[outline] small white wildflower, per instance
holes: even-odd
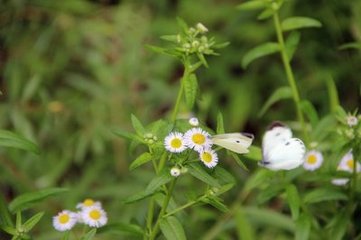
[[[186,145],[184,141],[183,134],[178,132],[172,132],[165,138],[164,142],[165,148],[170,152],[179,153],[185,150],[186,149]]]
[[[348,115],[346,118],[347,123],[349,127],[352,127],[357,125],[358,123],[358,118],[356,116]]]
[[[352,151],[351,150],[343,156],[337,168],[338,171],[343,171],[352,172],[354,171],[354,167],[355,161],[353,157]],[[339,178],[331,180],[333,181],[331,182],[336,185],[345,185],[347,182],[348,184],[349,179],[345,178]],[[361,172],[361,167],[360,163],[357,162],[356,165],[356,172]]]
[[[342,186],[347,184],[349,180],[350,179],[342,178],[337,178],[339,179],[334,179],[330,182],[333,182],[331,183],[338,186]]]
[[[82,202],[77,204],[76,207],[76,208],[81,209],[83,209],[87,207],[98,206],[96,207],[101,207],[101,203],[99,201],[95,201],[92,199],[88,198],[86,199]]]
[[[53,226],[56,230],[61,231],[66,231],[72,229],[73,227],[77,222],[77,214],[68,210],[64,210],[60,212],[55,216],[53,218]]]
[[[312,150],[305,155],[305,160],[303,165],[304,169],[308,170],[309,171],[313,171],[317,169],[322,165],[323,161],[323,157],[321,152],[320,151]]]
[[[200,128],[193,128],[189,130],[184,134],[184,139],[185,143],[189,148],[193,149],[198,152],[202,151],[203,149],[207,149],[211,147],[212,146],[212,142],[210,138],[210,134]]]
[[[174,177],[178,177],[181,173],[180,169],[177,167],[173,167],[172,169],[171,167],[170,174]]]
[[[218,163],[218,157],[215,151],[210,149],[204,149],[206,150],[202,150],[199,154],[200,159],[208,168],[212,168],[216,166]]]
[[[101,207],[93,206],[91,207],[85,208],[81,211],[81,215],[83,223],[91,227],[95,227],[98,228],[104,226],[107,222],[108,221],[106,213]]]
[[[189,119],[189,123],[190,125],[195,127],[198,126],[199,126],[199,122],[198,118],[194,117],[193,117]]]
[[[208,28],[207,28],[201,23],[197,23],[196,26],[197,30],[201,33],[205,33],[208,32]]]

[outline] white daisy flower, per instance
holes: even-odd
[[[342,171],[353,172],[354,168],[355,161],[353,157],[352,151],[350,151],[344,155],[341,160],[337,168],[338,171]],[[333,179],[332,182],[335,185],[344,185],[348,183],[349,179],[345,178],[340,178],[336,179]],[[360,172],[361,171],[361,167],[360,163],[357,162],[356,165],[356,172]]]
[[[177,167],[173,167],[172,169],[171,167],[170,173],[172,176],[177,177],[181,174],[181,172],[179,168]]]
[[[56,230],[61,231],[66,231],[72,229],[73,227],[77,222],[77,214],[68,210],[64,210],[60,212],[55,216],[53,218],[53,226]]]
[[[208,168],[212,168],[216,166],[218,163],[218,157],[215,151],[211,149],[203,149],[199,154],[200,159]]]
[[[303,165],[304,169],[308,170],[309,171],[313,171],[317,169],[322,165],[323,161],[323,156],[321,152],[316,150],[310,150],[305,156],[305,160]]]
[[[81,212],[82,222],[87,225],[91,227],[95,227],[98,228],[104,226],[107,222],[108,219],[107,218],[106,212],[100,207],[95,206],[91,206],[91,207],[84,208]]]
[[[183,138],[183,134],[178,132],[172,132],[165,138],[164,142],[165,148],[170,152],[179,153],[185,150],[186,149],[186,145]]]
[[[210,134],[200,128],[193,128],[189,130],[184,134],[184,139],[185,143],[189,148],[193,149],[198,152],[200,152],[204,149],[210,148],[212,146],[212,142],[210,138]]]
[[[198,118],[194,117],[193,117],[189,119],[189,123],[190,125],[195,127],[199,126],[199,122]]]
[[[354,167],[355,161],[353,156],[352,151],[350,151],[344,155],[341,160],[339,164],[339,169],[342,170],[350,172],[352,172],[354,171]],[[361,172],[361,167],[360,163],[356,162],[356,172]]]
[[[88,198],[86,199],[82,202],[77,204],[76,207],[76,208],[80,209],[84,209],[84,208],[93,206],[102,207],[100,202],[99,201],[95,201],[92,199]]]

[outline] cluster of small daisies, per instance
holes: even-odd
[[[77,205],[76,207],[78,210],[77,212],[73,212],[68,210],[64,210],[60,212],[55,216],[53,218],[53,225],[56,230],[61,231],[67,231],[72,229],[77,223],[81,223],[90,226],[88,227],[93,227],[98,228],[104,226],[107,222],[107,217],[106,213],[103,209],[101,203],[98,201],[94,201],[91,199],[87,199]]]
[[[218,157],[215,151],[211,149],[212,145],[211,137],[209,133],[198,127],[199,123],[198,118],[190,118],[189,123],[194,127],[184,133],[176,132],[172,132],[165,138],[164,143],[165,147],[169,152],[176,153],[181,153],[187,149],[191,149],[198,152],[200,160],[209,168],[212,168],[216,166],[218,162]],[[172,168],[171,173],[174,176],[179,176],[180,172],[178,168]]]
[[[316,150],[311,150],[306,154],[305,159],[303,166],[306,170],[311,171],[313,171],[321,167],[321,166],[323,162],[323,156],[321,152]],[[354,156],[353,158],[352,150],[351,150],[345,154],[342,158],[337,167],[337,171],[344,171],[352,173],[354,170],[354,166],[356,170],[356,172],[361,172],[361,164],[357,162],[355,164]],[[348,183],[349,179],[345,178],[336,178],[338,179],[333,179],[332,182],[335,185],[344,185]],[[353,165],[356,164],[356,166]]]

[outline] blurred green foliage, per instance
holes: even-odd
[[[235,7],[241,2],[232,0],[222,1],[210,0],[138,1],[116,0],[71,0],[59,1],[37,0],[3,0],[0,5],[0,55],[1,85],[0,128],[11,130],[37,143],[41,151],[40,155],[13,149],[0,148],[0,188],[7,202],[23,193],[46,187],[68,187],[70,191],[35,207],[34,212],[46,211],[34,235],[35,239],[57,239],[59,235],[52,228],[50,218],[61,209],[73,206],[87,197],[101,199],[111,221],[143,223],[147,205],[141,202],[130,206],[122,202],[130,193],[143,188],[152,176],[146,169],[137,169],[137,174],[130,174],[127,167],[137,155],[124,141],[114,137],[112,127],[120,126],[124,129],[131,129],[130,114],[134,114],[146,123],[164,116],[172,106],[182,71],[181,67],[174,59],[152,53],[145,48],[146,44],[160,45],[158,36],[177,32],[176,16],[180,16],[190,23],[202,22],[220,42],[228,41],[232,44],[220,51],[221,56],[210,58],[209,68],[201,71],[199,75],[202,98],[197,104],[197,116],[215,129],[217,112],[223,112],[226,131],[248,131],[256,134],[256,143],[260,143],[261,133],[269,122],[275,120],[295,120],[295,114],[291,101],[276,104],[260,119],[258,114],[264,103],[275,89],[286,84],[286,79],[278,56],[270,56],[253,62],[246,71],[241,68],[241,60],[246,51],[262,42],[276,39],[270,21],[256,21],[253,13],[239,13]],[[303,34],[293,64],[301,95],[312,102],[321,116],[330,111],[328,101],[327,82],[331,77],[335,80],[340,100],[347,111],[360,107],[361,53],[354,49],[339,50],[344,43],[361,41],[361,2],[356,0],[344,1],[295,1],[288,2],[286,9],[281,13],[290,16],[307,16],[315,18],[322,22],[323,28],[306,30]],[[263,231],[257,239],[289,239],[294,228],[287,216],[272,212],[262,218],[259,211],[251,205],[248,209],[240,209],[237,217],[241,221],[243,215],[252,216],[252,224]],[[205,208],[198,208],[188,214],[185,224],[189,239],[199,239],[219,217],[219,213]],[[233,202],[248,175],[226,158],[222,164],[233,172],[239,184],[225,198],[226,203]],[[234,239],[237,233],[235,221],[229,221],[218,239]],[[191,179],[184,178],[179,187],[190,185]],[[267,225],[275,223],[274,218],[279,219],[279,225]],[[112,235],[100,237],[104,239],[114,239]],[[0,233],[0,239],[7,239],[7,235]],[[253,168],[256,164],[249,161],[249,167]]]

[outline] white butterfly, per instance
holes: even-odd
[[[235,152],[237,153],[244,154],[249,152],[248,148],[252,143],[254,137],[252,134],[246,133],[228,133],[224,134],[220,134],[212,136],[211,141],[212,139],[213,144],[217,145]]]
[[[274,170],[288,170],[296,168],[302,164],[303,164],[304,160],[305,151],[306,151],[304,143],[300,139],[296,138],[292,138],[292,131],[288,127],[283,124],[279,122],[273,122],[264,135],[262,142],[262,150],[263,160],[258,164],[269,169]]]

